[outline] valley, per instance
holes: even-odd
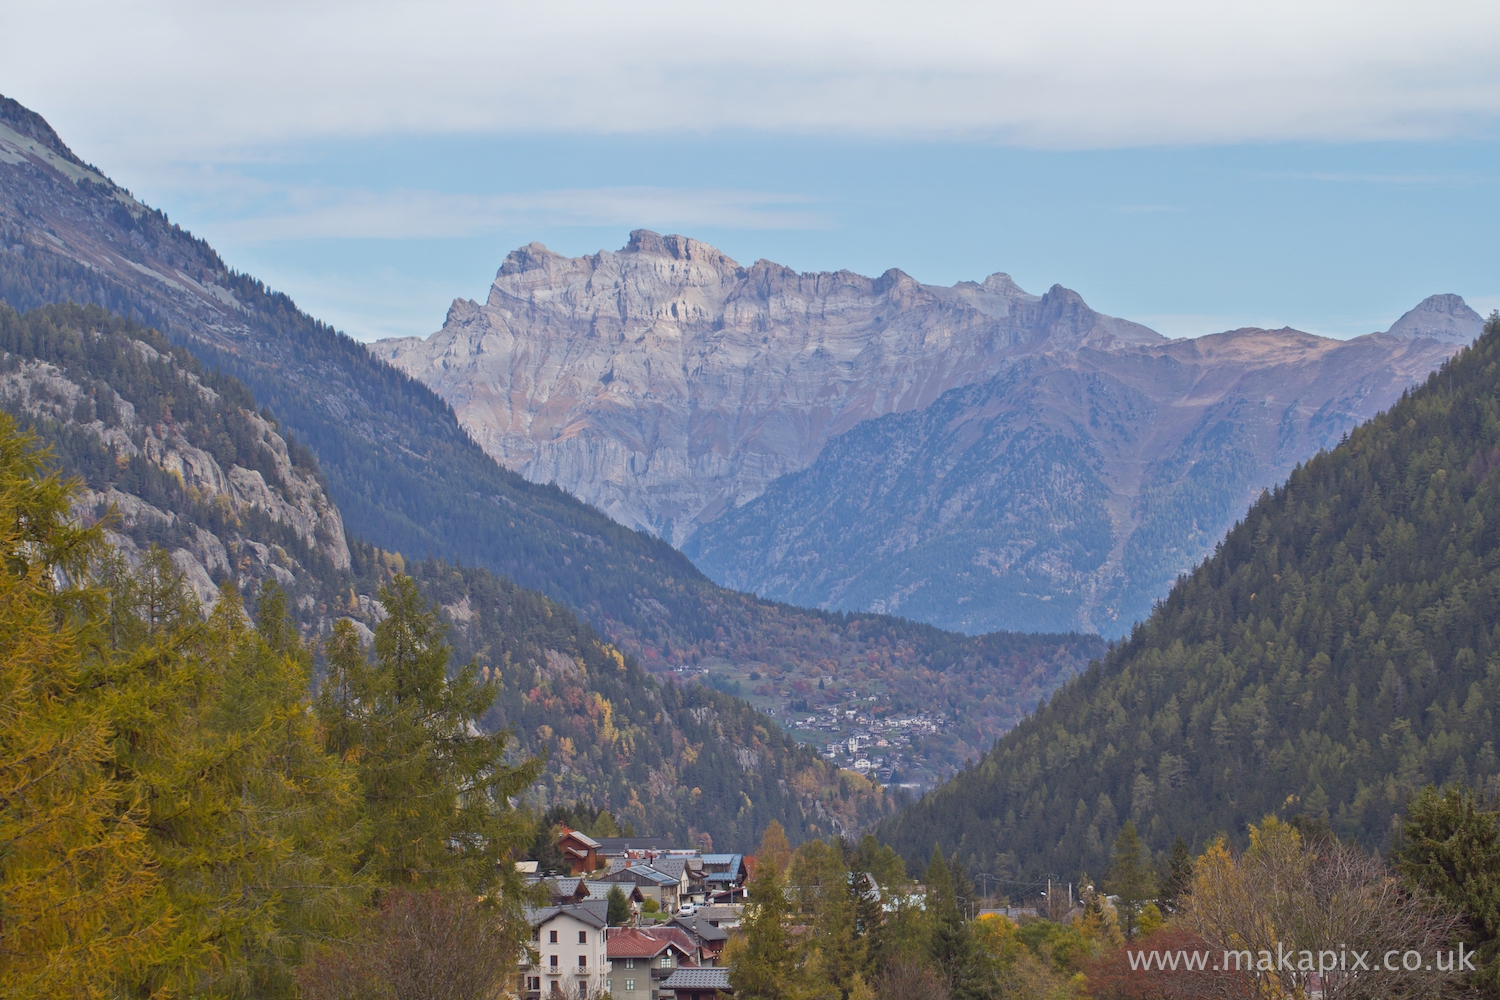
[[[13,101],[0,98],[0,180],[11,197],[0,204],[0,299],[22,311],[61,302],[90,303],[159,330],[169,345],[186,350],[203,370],[233,376],[317,464],[320,488],[335,507],[353,552],[362,544],[387,553],[436,557],[451,565],[476,566],[570,609],[658,680],[721,676],[723,685],[755,671],[767,679],[741,689],[785,724],[792,702],[807,699],[821,676],[836,676],[850,703],[880,696],[882,711],[943,713],[955,720],[940,733],[924,737],[920,765],[907,771],[908,780],[928,787],[972,758],[1104,648],[1096,637],[1080,634],[961,636],[892,616],[805,610],[717,586],[664,541],[629,530],[555,486],[533,484],[486,456],[442,399],[251,277],[233,271],[208,247],[77,159],[43,119]],[[811,696],[819,708],[847,699]],[[305,628],[321,615],[302,609]],[[374,599],[373,583],[354,597]]]

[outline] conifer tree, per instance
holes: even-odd
[[[73,526],[69,507],[75,485],[46,472],[32,436],[18,433],[10,417],[0,413],[0,982],[7,997],[103,996],[113,980],[159,958],[167,926],[151,901],[158,879],[149,865],[142,811],[127,789],[112,779],[112,733],[107,702],[96,693],[97,662],[88,651],[100,638],[93,610],[99,592],[78,584],[102,542],[100,531]]]
[[[509,805],[537,776],[541,762],[533,758],[514,765],[505,763],[511,740],[507,732],[484,733],[478,725],[496,697],[495,681],[481,681],[477,660],[448,675],[451,650],[435,610],[420,595],[413,580],[402,573],[379,592],[388,616],[376,626],[372,665],[354,630],[346,624],[336,629],[327,647],[329,675],[317,703],[329,750],[355,762],[368,829],[357,859],[357,870],[384,884],[437,889],[464,889],[488,897],[519,943],[524,886],[509,857],[529,840],[531,831],[527,815]]]
[[[1193,862],[1191,853],[1183,837],[1177,837],[1174,842],[1165,877],[1162,881],[1160,899],[1161,908],[1168,914],[1175,912],[1180,908],[1182,899],[1191,887],[1193,876]]]
[[[1478,971],[1470,978],[1488,997],[1500,996],[1500,810],[1474,790],[1454,785],[1440,791],[1428,785],[1410,805],[1402,824],[1402,843],[1391,860],[1410,883],[1436,898],[1448,912],[1459,915],[1464,921],[1464,940],[1478,955]]]
[[[949,867],[938,847],[934,848],[927,875],[927,910],[930,922],[927,955],[937,975],[947,983],[950,993],[956,1000],[979,995],[980,989],[974,942],[970,929],[959,908]]]
[[[789,907],[786,882],[774,852],[768,860],[760,860],[754,877],[749,886],[749,898],[743,922],[744,936],[733,941],[726,955],[730,968],[729,975],[736,997],[742,1000],[810,1000],[818,995],[800,960],[800,952],[788,931]]]
[[[1132,821],[1127,820],[1115,841],[1112,861],[1106,887],[1118,900],[1117,910],[1121,929],[1127,941],[1133,939],[1138,930],[1142,909],[1155,893],[1153,874],[1143,856],[1144,849]]]
[[[112,595],[113,635],[122,640],[114,675],[119,693],[116,774],[133,785],[146,806],[151,854],[159,868],[159,900],[175,922],[170,954],[133,984],[137,992],[209,993],[232,996],[291,996],[292,974],[310,940],[340,932],[363,894],[348,862],[356,845],[357,803],[352,770],[324,752],[322,735],[308,711],[311,658],[285,622],[285,606],[277,590],[266,593],[262,617],[279,650],[253,628],[233,587],[226,583],[210,617],[202,620],[194,597],[166,552],[154,548],[134,573],[114,578],[120,584]]]
[[[866,942],[856,926],[856,896],[843,851],[839,844],[828,844],[820,854],[815,897],[811,914],[814,955],[810,959],[813,975],[833,989],[841,1000],[848,997],[867,961]]]
[[[630,921],[631,911],[629,901],[621,887],[617,884],[610,889],[607,898],[608,905],[607,914],[608,925],[616,927],[623,926]]]

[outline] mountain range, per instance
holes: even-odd
[[[1095,636],[998,634],[971,638],[889,616],[804,610],[719,587],[663,540],[624,527],[559,488],[529,482],[489,457],[435,392],[374,356],[363,346],[301,312],[289,298],[226,266],[214,250],[77,158],[39,115],[6,98],[0,100],[0,300],[21,311],[66,302],[94,304],[156,330],[207,374],[231,376],[249,393],[292,455],[304,450],[316,463],[320,487],[339,516],[365,587],[352,594],[355,609],[375,599],[375,569],[360,570],[359,552],[369,549],[482,569],[566,607],[651,674],[741,688],[754,707],[785,715],[790,706],[847,711],[942,714],[945,724],[924,740],[912,779],[930,783],[982,750],[1104,647]],[[328,594],[299,577],[294,592],[304,628],[315,629]],[[224,569],[205,558],[200,568],[210,582]],[[161,537],[174,550],[193,551],[180,537]],[[347,589],[333,605],[352,615]],[[227,553],[235,538],[220,537]]]
[[[535,482],[557,484],[616,518],[678,544],[713,580],[776,600],[823,608],[894,613],[973,634],[1000,629],[1084,630],[1120,635],[1201,558],[1261,490],[1386,406],[1479,331],[1483,321],[1456,296],[1432,296],[1383,334],[1339,342],[1290,330],[1243,329],[1189,341],[1170,341],[1144,326],[1096,313],[1074,292],[1056,285],[1041,297],[1024,292],[1004,273],[946,288],[921,284],[897,269],[872,279],[848,272],[800,273],[763,259],[745,267],[700,240],[638,230],[622,250],[568,259],[534,243],[507,256],[484,304],[458,299],[433,336],[380,341],[372,351],[440,392],[472,435],[498,461]]]

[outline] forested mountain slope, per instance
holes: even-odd
[[[299,311],[289,298],[229,269],[213,250],[79,160],[40,117],[12,100],[0,98],[0,297],[19,310],[65,301],[97,304],[158,327],[170,341],[245,383],[286,429],[315,454],[328,491],[350,533],[384,549],[479,565],[573,608],[625,652],[637,654],[648,671],[680,666],[778,675],[767,708],[798,698],[792,669],[829,676],[850,665],[884,664],[879,692],[933,705],[977,684],[1003,693],[997,705],[942,751],[949,758],[988,742],[1089,658],[1097,640],[1076,636],[992,637],[985,643],[879,615],[845,616],[798,609],[720,588],[665,542],[620,526],[595,509],[554,487],[533,484],[496,464],[468,435],[445,402],[420,383],[373,357],[363,346]]]
[[[316,643],[343,616],[367,631],[385,616],[378,592],[398,571],[407,571],[449,620],[456,664],[477,658],[487,677],[499,680],[499,696],[486,724],[514,729],[518,753],[548,755],[543,778],[529,793],[536,806],[580,803],[609,810],[644,833],[687,839],[708,831],[724,849],[750,850],[773,819],[796,840],[852,833],[883,816],[890,800],[853,772],[839,773],[742,701],[697,685],[660,684],[570,612],[544,596],[498,579],[486,570],[429,560],[416,564],[357,540],[347,545],[338,509],[323,492],[317,461],[306,448],[281,436],[270,412],[258,412],[251,392],[231,376],[204,370],[190,353],[151,330],[92,306],[49,306],[20,315],[0,303],[0,405],[49,445],[58,468],[86,486],[75,510],[88,523],[113,511],[107,534],[128,561],[138,561],[150,545],[163,547],[204,604],[214,603],[221,582],[233,582],[251,601],[268,581],[280,585],[305,637]]]
[[[0,302],[0,406],[34,429],[52,448],[54,459],[85,486],[75,505],[79,516],[91,521],[113,512],[107,531],[111,543],[132,561],[151,544],[167,550],[202,602],[213,604],[219,584],[230,579],[243,591],[255,592],[266,579],[276,581],[287,593],[304,623],[315,621],[314,607],[351,567],[340,511],[325,495],[314,457],[295,441],[282,438],[273,419],[256,411],[253,398],[241,382],[217,372],[204,372],[196,359],[154,331],[117,317],[96,306],[56,305],[20,315]]]
[[[1428,782],[1487,779],[1498,774],[1496,712],[1500,690],[1500,316],[1492,316],[1481,338],[1392,407],[1293,472],[1286,484],[1260,499],[1203,565],[1179,583],[1146,622],[997,744],[979,763],[886,824],[880,832],[909,858],[922,857],[937,842],[978,871],[1013,862],[1028,872],[1102,872],[1106,847],[1126,819],[1134,820],[1147,844],[1159,852],[1178,835],[1199,846],[1220,831],[1235,836],[1267,814],[1324,816],[1338,835],[1383,848],[1407,797]]]

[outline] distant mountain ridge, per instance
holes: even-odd
[[[1146,616],[1176,578],[1205,557],[1262,490],[1384,408],[1456,350],[1454,342],[1386,334],[1336,341],[1291,330],[1245,330],[1111,351],[1091,348],[1026,356],[988,380],[945,393],[927,408],[865,422],[831,441],[811,467],[777,480],[760,497],[703,526],[684,549],[715,580],[781,600],[815,606],[879,610],[969,632],[1018,627],[1088,630],[1115,637]],[[1402,321],[1423,331],[1421,306]]]
[[[1260,491],[1379,411],[1479,332],[1483,321],[1455,295],[1433,296],[1402,317],[1387,334],[1341,342],[1294,331],[1243,329],[1189,341],[1169,341],[1144,326],[1098,314],[1067,288],[1029,295],[1003,273],[946,288],[920,284],[896,269],[872,279],[845,271],[801,274],[766,260],[745,267],[700,240],[637,230],[623,249],[569,259],[534,243],[508,254],[484,304],[456,300],[437,334],[377,342],[371,350],[436,390],[490,455],[533,481],[555,483],[627,524],[668,537],[719,583],[797,605],[899,614],[971,634],[1000,629],[1084,630],[1120,635],[1202,557]]]
[[[636,230],[622,250],[566,259],[535,243],[512,252],[501,266],[486,302],[454,301],[441,331],[431,337],[379,341],[371,350],[439,392],[489,454],[534,482],[554,482],[629,526],[648,529],[680,546],[703,523],[752,498],[780,475],[806,467],[829,440],[866,418],[924,408],[948,389],[984,379],[1017,354],[1162,342],[1163,338],[1143,326],[1095,313],[1075,293],[1056,285],[1044,296],[1027,295],[1004,273],[947,288],[923,285],[895,268],[874,279],[849,272],[801,273],[763,259],[745,267],[698,239]]]

